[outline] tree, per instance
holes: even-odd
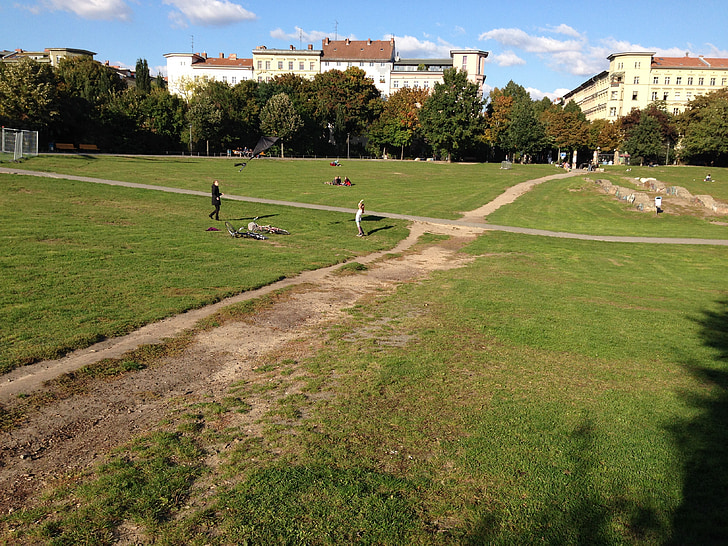
[[[558,106],[544,111],[541,118],[545,125],[545,130],[553,145],[558,148],[558,151],[571,151],[583,149],[588,147],[589,137],[589,124],[578,105],[573,101],[569,101],[564,108]]]
[[[443,150],[449,162],[455,154],[461,157],[468,149],[474,148],[476,140],[484,133],[483,102],[476,84],[468,81],[466,72],[453,68],[444,70],[442,83],[436,83],[433,92],[424,103],[420,115],[420,119],[425,137],[435,150]]]
[[[658,161],[669,153],[670,145],[677,141],[677,131],[674,117],[667,113],[664,101],[656,101],[643,110],[634,110],[620,120],[620,128],[625,138],[624,149],[631,155],[636,155],[642,161]]]
[[[641,112],[639,122],[631,126],[629,136],[624,145],[624,149],[634,158],[639,158],[642,165],[645,161],[657,161],[662,154],[664,147],[664,141],[660,129],[660,125],[657,119],[650,115],[646,110]]]
[[[52,122],[58,115],[57,93],[56,80],[52,71],[48,65],[38,63],[28,58],[22,58],[18,62],[0,66],[0,124],[16,128],[42,131],[47,130]]]
[[[539,153],[547,147],[547,140],[543,125],[536,117],[532,102],[529,97],[528,99],[517,99],[511,111],[511,120],[505,135],[505,139],[508,146],[512,151],[518,153],[521,157],[522,162],[526,161],[527,157]]]
[[[400,159],[404,159],[404,151],[422,131],[419,116],[420,109],[427,99],[429,94],[426,89],[416,89],[407,87],[400,89],[389,97],[384,103],[384,107],[381,115],[370,127],[368,133],[369,140],[372,145],[385,147],[389,145],[400,148]]]
[[[138,59],[136,64],[135,75],[135,86],[138,91],[144,94],[151,92],[151,79],[148,66],[146,59]]]
[[[284,157],[284,141],[292,138],[303,125],[301,118],[296,111],[288,95],[284,93],[280,93],[270,98],[260,113],[261,125],[261,129],[265,135],[278,137],[281,142],[281,157]]]
[[[723,89],[718,91],[697,97],[689,103],[688,109],[679,116],[678,124],[683,137],[681,143],[681,158],[687,161],[721,165],[728,165],[728,89]]]
[[[331,132],[335,146],[340,150],[349,136],[361,134],[380,114],[382,106],[379,92],[372,81],[363,70],[357,67],[349,67],[344,72],[333,70],[318,74],[314,78],[312,87],[314,107],[314,114],[321,127],[327,129]]]

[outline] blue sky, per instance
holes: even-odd
[[[728,11],[721,0],[702,0],[693,4],[671,0],[660,1],[616,0],[609,2],[578,2],[567,0],[557,3],[530,0],[491,2],[481,0],[398,2],[372,0],[368,2],[275,0],[267,2],[241,0],[0,0],[0,49],[40,50],[49,47],[70,47],[95,51],[97,60],[134,68],[137,59],[145,58],[154,74],[167,68],[164,53],[204,51],[211,55],[236,53],[240,57],[252,57],[251,51],[260,44],[273,48],[320,46],[322,38],[388,39],[394,35],[398,54],[404,58],[449,58],[449,49],[474,48],[490,52],[486,70],[488,88],[502,87],[512,80],[528,89],[534,99],[559,96],[608,67],[606,57],[613,52],[650,50],[666,56],[701,55],[708,57],[728,57]]]

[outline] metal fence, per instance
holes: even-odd
[[[0,153],[13,154],[13,159],[18,160],[25,156],[38,156],[38,132],[34,131],[13,129],[3,127],[1,132],[0,141]]]

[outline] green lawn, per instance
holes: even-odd
[[[321,348],[297,361],[286,354],[272,354],[258,370],[259,380],[233,385],[225,397],[186,407],[74,482],[53,490],[37,505],[0,517],[0,535],[7,544],[113,544],[119,528],[133,528],[145,541],[160,544],[722,544],[728,536],[728,378],[727,247],[609,243],[487,232],[465,249],[476,261],[360,303],[346,319],[322,334]],[[223,211],[241,220],[261,211],[293,234],[275,246],[207,231],[208,199],[63,181],[0,175],[6,189],[2,198],[2,325],[34,316],[4,342],[3,355],[27,330],[39,337],[55,312],[77,326],[80,309],[94,309],[102,324],[117,322],[130,329],[135,314],[164,315],[287,275],[392,245],[405,234],[402,223],[383,220],[376,237],[356,239],[349,215],[226,202]],[[499,212],[501,220],[532,217],[539,228],[581,232],[603,226],[613,234],[707,236],[719,227],[663,215],[660,234],[653,215],[639,216],[574,179],[545,183]],[[486,172],[484,194],[508,184],[497,177],[550,172],[540,168],[502,173],[494,166],[462,166],[459,178],[424,185],[415,205],[393,198],[390,212],[439,210],[452,215],[472,197],[454,195],[448,203],[432,202],[464,188],[474,188]],[[270,407],[254,432],[229,426],[232,415],[263,399]],[[389,168],[425,179],[420,170],[447,166],[392,162]],[[390,173],[373,185],[379,191],[403,175]],[[317,191],[315,198],[332,205],[339,196]],[[280,187],[276,199],[298,200]]]

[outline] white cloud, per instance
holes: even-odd
[[[322,31],[305,31],[299,27],[295,27],[295,31],[291,33],[287,33],[280,28],[278,28],[270,32],[270,36],[275,39],[290,42],[296,42],[301,41],[307,44],[315,44],[328,37],[332,37],[329,33]],[[354,36],[350,36],[347,38],[354,40]]]
[[[226,0],[163,0],[165,5],[169,5],[179,10],[170,12],[169,16],[175,26],[186,27],[188,22],[195,25],[206,26],[224,26],[243,21],[256,20],[257,16],[240,5]]]
[[[506,67],[512,66],[523,65],[527,62],[512,51],[506,51],[502,53],[491,53],[487,58],[487,63],[494,63],[499,66]]]
[[[45,11],[68,11],[84,19],[95,20],[114,20],[129,21],[132,17],[132,12],[130,8],[124,0],[75,0],[71,1],[61,0],[44,0],[38,5],[25,7],[30,11],[36,15]]]
[[[564,41],[542,36],[532,36],[520,29],[511,28],[509,29],[501,28],[482,33],[479,37],[481,41],[494,40],[504,45],[517,48],[532,53],[551,53],[576,50],[583,46],[583,40],[566,40]]]
[[[429,40],[421,40],[415,37],[409,36],[395,36],[395,42],[398,55],[403,58],[450,58],[450,50],[459,48],[443,40],[438,38],[436,42]],[[381,39],[389,40],[391,36],[387,36]]]
[[[581,39],[583,35],[576,30],[566,24],[562,24],[556,27],[549,26],[545,27],[545,31],[557,34],[561,34],[572,37]]]

